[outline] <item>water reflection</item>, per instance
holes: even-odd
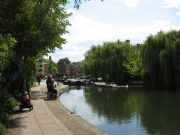
[[[180,119],[180,93],[176,92],[160,91],[147,91],[142,89],[134,88],[128,88],[128,90],[125,88],[108,88],[88,87],[84,87],[78,88],[74,87],[69,91],[63,94],[60,98],[61,102],[69,109],[79,115],[86,120],[101,129],[110,134],[118,135],[120,134],[124,135],[129,134],[143,135],[148,134],[162,134],[179,135],[180,133],[179,125]]]

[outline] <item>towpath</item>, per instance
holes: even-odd
[[[16,112],[10,119],[11,126],[8,130],[8,134],[11,135],[95,135],[100,134],[102,135],[107,134],[106,133],[86,122],[80,118],[79,119],[77,115],[72,116],[68,113],[69,109],[68,111],[60,102],[58,98],[58,100],[50,100],[46,98],[46,94],[45,93],[47,90],[45,81],[43,81],[40,86],[36,86],[31,88],[32,101],[33,105],[33,110],[30,112],[28,108],[24,108],[22,112],[16,111]],[[62,85],[56,89],[61,90],[62,90],[66,88],[68,86]]]

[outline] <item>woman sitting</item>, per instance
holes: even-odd
[[[48,92],[55,94],[54,98],[57,100],[58,99],[57,94],[57,89],[55,89],[54,84],[54,79],[52,79],[52,81],[49,87]]]

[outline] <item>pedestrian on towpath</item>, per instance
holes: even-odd
[[[40,75],[37,76],[38,85],[40,85],[40,81],[41,81]]]

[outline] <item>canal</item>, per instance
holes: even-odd
[[[70,110],[80,116],[87,121],[97,127],[111,135],[180,135],[180,92],[171,92],[163,90],[146,90],[142,88],[112,88],[90,87],[79,87],[81,88],[74,87],[70,87],[70,90],[66,92],[61,95],[60,100],[63,105]]]

